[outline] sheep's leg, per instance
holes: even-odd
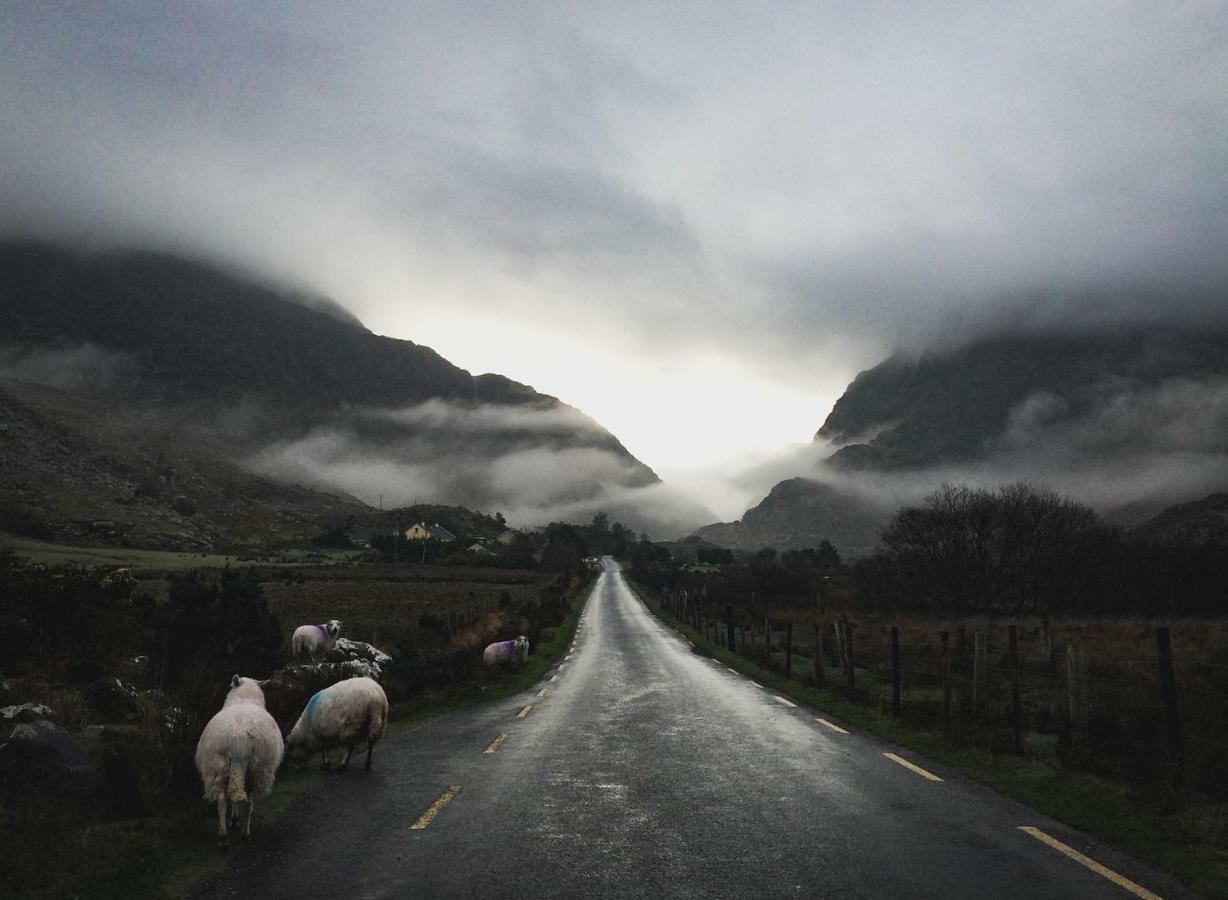
[[[227,825],[226,821],[228,812],[228,802],[226,797],[223,792],[217,799],[218,823],[218,843],[219,849],[225,850],[228,846],[228,840]]]
[[[342,764],[342,768],[348,768],[349,763],[353,752],[354,747],[353,743],[347,747],[347,751]]]
[[[367,753],[364,765],[364,769],[369,771],[372,767],[372,757],[375,740],[369,737],[367,743]]]
[[[249,838],[250,834],[252,815],[254,807],[254,801],[249,797],[246,806],[246,817],[243,830],[243,834],[245,838]]]
[[[330,769],[330,764],[327,753],[327,750],[321,749],[322,768],[326,769]]]

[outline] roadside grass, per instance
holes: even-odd
[[[255,560],[250,556],[114,547],[89,547],[55,543],[0,532],[0,548],[7,548],[33,562],[51,566],[71,564],[88,568],[99,566],[128,566],[164,571],[248,565]],[[320,550],[288,550],[260,559],[262,565],[298,565],[309,563],[325,565],[352,561],[362,555],[356,551]]]
[[[908,725],[881,710],[856,703],[834,690],[805,686],[705,638],[702,633],[668,613],[649,589],[631,583],[632,590],[662,622],[687,637],[698,650],[788,698],[818,710],[837,721],[923,755],[1063,823],[1098,838],[1175,877],[1205,897],[1228,900],[1228,804],[1218,804],[1190,794],[1158,788],[1133,787],[1057,766],[1051,760],[997,754],[980,748],[956,745],[940,733]]]
[[[239,558],[235,556],[126,548],[86,547],[61,544],[6,534],[0,534],[0,547],[10,548],[19,556],[28,558],[33,562],[51,566],[69,564],[87,567],[112,565],[119,566],[136,566],[172,570],[205,567],[220,567],[239,564]]]
[[[61,846],[37,848],[23,853],[34,836],[23,835],[10,846],[0,840],[0,855],[7,860],[25,857],[38,871],[38,884],[19,885],[15,894],[0,870],[0,895],[46,898],[72,897],[105,900],[136,897],[185,898],[225,870],[230,856],[244,852],[243,838],[232,833],[230,853],[219,853],[214,839],[217,817],[203,802],[176,815],[122,821],[89,827],[64,838],[61,832],[55,836]],[[392,706],[386,738],[396,737],[430,720],[463,709],[511,697],[537,683],[566,652],[573,640],[580,613],[593,585],[594,578],[583,584],[572,597],[572,611],[532,652],[526,664],[514,672],[502,673],[484,684],[468,684],[427,694]],[[273,792],[258,803],[253,816],[253,841],[259,843],[261,833],[274,826],[301,796],[315,787],[328,775],[315,763],[299,769],[287,763],[279,773]],[[363,763],[366,748],[358,749],[350,766]],[[334,764],[340,761],[339,751],[333,751]]]

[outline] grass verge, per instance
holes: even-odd
[[[13,886],[0,877],[0,896],[96,898],[102,900],[139,897],[186,898],[204,882],[223,873],[229,856],[218,852],[213,838],[216,818],[202,803],[188,813],[103,824],[76,831],[57,831],[44,842],[36,835],[22,835],[19,844],[9,848],[0,841],[0,858],[24,858],[23,867],[38,873],[38,884]],[[455,711],[513,696],[538,682],[566,652],[572,642],[582,607],[596,579],[587,582],[572,595],[572,611],[533,651],[525,666],[486,685],[468,684],[432,693],[392,707],[387,737],[393,737],[427,721]],[[269,829],[303,794],[317,785],[324,774],[318,766],[312,764],[300,770],[287,766],[280,771],[273,792],[255,807],[253,834]],[[231,854],[243,852],[242,839],[233,837]],[[354,757],[360,758],[366,749],[358,750]]]
[[[826,713],[836,719],[943,764],[1050,817],[1093,836],[1175,877],[1196,891],[1216,900],[1228,900],[1228,806],[1190,795],[1132,787],[1028,758],[998,754],[953,743],[942,734],[906,725],[885,712],[853,702],[838,692],[803,685],[707,639],[704,635],[667,612],[652,592],[634,583],[632,589],[662,622],[687,637],[699,650],[789,698]]]

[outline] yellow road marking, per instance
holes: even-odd
[[[793,708],[797,708],[795,704],[783,697],[774,695],[773,699],[777,702],[787,707]]]
[[[935,782],[942,782],[943,779],[912,763],[893,753],[885,752],[883,755],[894,762],[928,780]]]
[[[523,718],[527,716],[534,706],[531,705],[526,705],[517,713],[516,718]]]
[[[740,674],[733,668],[728,666],[726,667],[728,671],[735,674]]]
[[[748,679],[749,683],[755,687],[763,690],[763,686],[754,680]]]
[[[1019,826],[1020,830],[1030,835],[1136,896],[1145,900],[1163,900],[1158,895],[1093,860],[1069,846],[1033,826]]]
[[[427,828],[440,810],[450,802],[460,790],[460,786],[451,786],[410,826],[410,830],[421,830]]]
[[[559,680],[559,675],[555,674],[557,675],[552,676],[550,680],[551,683],[557,683]]]
[[[507,733],[500,733],[483,752],[485,754],[491,754],[495,753],[507,738]]]
[[[536,695],[538,698],[543,697],[547,694],[548,688],[543,687]]]
[[[849,732],[841,727],[823,718],[816,718],[816,721],[834,732],[847,735]]]

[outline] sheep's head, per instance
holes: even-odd
[[[236,674],[231,679],[229,692],[226,699],[226,703],[242,701],[253,701],[264,705],[265,700],[262,685],[267,682],[263,682]]]
[[[342,626],[340,620],[332,619],[325,626],[325,630],[330,637],[335,639],[340,633]]]
[[[313,749],[308,746],[306,734],[299,724],[296,724],[285,737],[284,743],[285,749],[285,757],[297,767],[301,767],[311,754]]]
[[[523,635],[519,635],[516,639],[516,648],[518,653],[525,654],[528,652],[529,644],[527,637]]]

